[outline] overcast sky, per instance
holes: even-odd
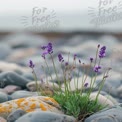
[[[34,6],[38,6],[42,7],[43,6],[48,8],[52,8],[56,10],[57,11],[69,11],[67,10],[71,11],[84,10],[88,8],[88,3],[90,3],[86,0],[1,0],[0,3],[0,13],[12,12],[16,13],[17,12],[22,12],[26,10],[28,10],[34,7]]]
[[[7,12],[13,12],[15,13],[20,11],[29,10],[29,9],[34,7],[35,6],[46,6],[48,8],[52,8],[57,10],[58,11],[65,11],[69,10],[72,11],[83,10],[87,10],[89,6],[94,6],[98,5],[98,1],[101,1],[99,0],[0,0],[0,13]],[[113,1],[115,5],[120,1],[122,1],[122,0],[101,0],[103,1],[107,1],[105,2],[109,1],[107,2]]]

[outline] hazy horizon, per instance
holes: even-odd
[[[10,30],[24,30],[25,28],[24,24],[22,24],[22,15],[23,16],[30,19],[27,20],[26,18],[23,23],[26,23],[26,27],[31,26],[33,26],[30,22],[32,18],[31,17],[34,7],[35,7],[36,12],[38,10],[42,10],[42,8],[46,8],[47,9],[47,13],[42,14],[42,16],[45,16],[46,14],[51,16],[51,12],[54,11],[55,15],[55,18],[50,21],[58,20],[59,23],[58,26],[56,26],[55,30],[59,31],[63,31],[82,30],[90,30],[97,31],[101,30],[105,31],[122,32],[122,27],[121,29],[122,21],[121,19],[113,22],[110,22],[97,28],[96,27],[95,25],[90,23],[91,20],[95,18],[89,15],[89,7],[92,8],[94,8],[94,13],[92,11],[92,14],[95,14],[96,11],[97,13],[98,1],[99,0],[94,0],[90,1],[86,0],[87,1],[81,0],[76,0],[78,1],[70,0],[65,1],[65,0],[60,1],[52,0],[53,1],[46,0],[31,0],[23,1],[25,0],[18,1],[14,0],[10,1],[5,0],[0,2],[0,31],[5,30],[5,31]],[[117,3],[121,0],[112,0],[114,1],[113,5],[108,5],[111,7],[117,5]],[[121,9],[118,11],[121,12]],[[53,26],[51,29],[53,30]],[[39,17],[39,16],[40,15],[36,16]],[[49,24],[51,23],[46,23]]]

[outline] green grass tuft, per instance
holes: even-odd
[[[69,92],[67,96],[64,94],[63,93],[59,95],[60,94],[55,94],[53,97],[60,105],[65,114],[73,116],[77,118],[80,117],[81,114],[83,116],[84,114],[84,117],[89,114],[90,115],[94,113],[99,111],[100,110],[104,108],[102,105],[98,104],[98,102],[94,100],[90,100],[88,95],[84,95],[79,92]]]

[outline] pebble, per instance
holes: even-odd
[[[112,51],[111,58],[112,65],[112,69],[116,71],[119,71],[122,77],[122,68],[119,67],[122,67],[122,62],[121,64],[122,60],[122,44],[118,44],[116,47],[115,45]]]
[[[11,94],[18,90],[21,90],[21,87],[14,85],[6,85],[8,86],[4,87],[3,91],[8,94]]]
[[[0,43],[0,51],[1,49],[0,56],[0,60],[5,60],[6,58],[12,51],[11,47],[6,44],[2,43]]]
[[[26,114],[25,115],[21,117],[17,120],[14,122],[25,122],[23,121],[28,122],[75,122],[75,118],[71,116],[63,115],[56,113],[51,112],[47,112],[37,111],[38,112],[33,112]]]
[[[74,35],[73,37],[69,37],[68,39],[63,38],[62,40],[58,41],[55,42],[56,47],[63,46],[64,46],[64,44],[65,42],[65,45],[72,46],[72,47],[76,46],[81,43],[82,40],[83,42],[84,36],[82,35]]]
[[[121,86],[117,88],[117,90],[119,98],[122,98],[122,84]]]
[[[17,72],[15,71],[24,72],[29,72],[29,69],[26,67],[22,67],[14,63],[11,63],[0,61],[0,72],[13,71]]]
[[[15,122],[15,120],[16,120],[25,114],[27,113],[25,111],[21,109],[18,109],[9,114],[7,118],[7,122]]]
[[[83,122],[122,122],[122,107],[118,106],[119,107],[109,109],[105,110],[107,109],[101,111],[97,113],[95,113],[89,117],[85,119],[85,121]]]
[[[27,72],[23,74],[23,78],[24,77],[32,81],[34,81],[34,77],[33,76],[31,71],[31,73]]]
[[[102,90],[106,92],[107,92],[114,97],[119,97],[118,91],[117,90],[119,86],[120,88],[121,84],[121,77],[119,73],[114,71],[110,71],[108,77],[107,77],[105,82],[104,85],[104,86]],[[97,82],[97,84],[101,82],[102,81],[103,75],[99,75],[101,76],[97,76],[96,84]]]
[[[68,45],[63,46],[58,48],[59,52],[64,52],[68,54],[69,50],[70,52],[70,56],[76,54],[80,57],[81,57],[85,59],[87,58],[88,60],[88,56],[94,56],[94,55],[96,52],[96,48],[98,44],[99,43],[94,42],[96,41],[90,40],[89,39],[89,44],[85,43],[82,43],[81,45],[81,43],[76,46],[73,47]],[[90,51],[86,51],[87,50],[88,50]],[[90,52],[90,55],[89,53]]]
[[[112,51],[110,49],[114,48],[112,47],[118,44],[118,39],[116,37],[109,35],[104,35],[100,37],[99,40],[102,45],[107,45],[108,44],[108,40],[111,40],[111,44],[110,42],[108,47],[109,48],[108,51]]]
[[[24,59],[24,58],[29,57],[34,54],[36,53],[36,49],[32,48],[27,49],[29,48],[25,49],[18,49],[14,50],[14,52],[6,58],[8,59],[6,60],[13,62],[17,62],[17,63]],[[26,52],[26,53],[25,54],[25,52]]]
[[[34,97],[21,98],[5,102],[0,104],[0,116],[6,118],[7,118],[9,114],[18,109],[21,109],[27,112],[30,112],[38,110],[45,111],[49,111],[62,114],[64,113],[60,110],[60,107],[58,103],[52,98],[44,96],[32,96]]]
[[[40,46],[47,43],[47,39],[45,37],[36,35],[29,33],[24,33],[26,32],[22,33],[17,33],[10,35],[9,35],[3,40],[6,41],[7,44],[11,46],[11,47],[15,49],[16,48],[23,48],[34,47],[38,47],[40,44]]]
[[[16,91],[12,94],[10,95],[12,99],[16,99],[28,97],[34,96],[38,96],[38,93],[37,92],[33,92],[21,90],[20,91]]]
[[[98,103],[104,106],[111,107],[113,107],[115,105],[109,98],[109,96],[107,99],[107,97],[100,94],[99,93],[98,99]],[[95,100],[97,95],[97,93],[91,93],[90,95],[90,99],[93,100]]]
[[[9,72],[4,72],[0,73],[0,83],[4,83],[4,87],[8,85],[15,85],[19,86],[23,88],[26,88],[26,84],[31,81],[29,81],[29,80],[14,72],[8,71]]]
[[[0,122],[7,122],[7,120],[6,120],[2,117],[0,117]]]
[[[47,91],[45,90],[50,91],[57,90],[55,91],[59,90],[59,86],[55,83],[49,82],[50,81],[46,82],[37,81],[38,87],[41,89],[39,90],[43,90]],[[32,91],[36,91],[36,82],[34,81],[35,82],[31,82],[26,85],[29,90]]]
[[[0,91],[0,103],[8,101],[8,95],[5,93]]]

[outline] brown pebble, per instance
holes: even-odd
[[[5,118],[0,117],[0,122],[7,122],[7,120],[3,119]]]

